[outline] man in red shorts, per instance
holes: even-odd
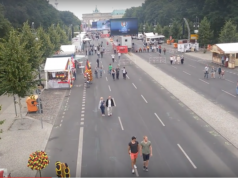
[[[136,137],[133,136],[131,141],[128,145],[128,152],[131,158],[132,171],[133,175],[135,173],[135,169],[137,168],[136,164],[136,160],[138,155],[139,148],[139,144],[137,140],[136,142]]]

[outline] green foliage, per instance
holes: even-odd
[[[38,82],[34,80],[36,77],[31,58],[31,56],[27,50],[26,49],[26,41],[22,41],[22,35],[17,32],[18,31],[12,30],[9,35],[9,39],[0,44],[0,52],[1,50],[0,57],[0,88],[4,91],[5,91],[9,94],[16,94],[20,97],[25,97],[32,89],[36,87],[37,83]]]
[[[159,34],[160,34],[164,33],[162,32],[162,28],[159,23],[158,25],[157,23],[156,27],[155,32]]]
[[[182,34],[182,25],[181,24],[183,23],[175,20],[174,20],[171,27],[170,28],[170,35],[171,35],[173,39],[180,39],[180,38]]]
[[[139,29],[138,30],[139,32],[143,32],[143,24],[141,24],[143,23],[139,24]]]
[[[170,27],[168,26],[164,26],[162,29],[162,34],[167,38],[171,37],[170,36]]]
[[[4,17],[3,10],[3,8],[0,4],[0,38],[8,37],[6,36],[8,35],[10,30],[11,30],[11,25],[9,21]]]
[[[228,20],[225,24],[220,33],[219,38],[219,42],[224,43],[237,42],[238,38],[237,27],[231,20]]]
[[[61,45],[60,42],[60,36],[57,32],[54,25],[52,25],[48,28],[48,32],[51,43],[55,44],[54,45],[54,50],[53,48],[54,52],[55,52],[59,50]]]
[[[198,36],[199,34],[199,42],[201,45],[201,46],[209,44],[211,44],[211,41],[213,37],[213,32],[211,30],[210,23],[206,17],[204,17],[201,22],[200,24],[199,31]]]
[[[41,45],[40,47],[40,51],[42,51],[43,52],[42,57],[43,62],[45,62],[46,58],[50,56],[54,53],[54,44],[52,44],[49,36],[47,32],[46,34],[46,31],[41,27],[37,29],[37,37]]]
[[[61,28],[59,24],[56,26],[56,32],[59,34],[60,38],[60,44],[65,45],[69,44],[68,36],[67,35],[65,31]]]
[[[193,26],[193,22],[195,22],[195,18],[197,15],[200,20],[206,16],[210,23],[210,27],[214,34],[211,40],[215,43],[217,42],[222,28],[229,19],[233,20],[233,24],[238,24],[238,13],[237,9],[238,5],[238,1],[232,0],[147,0],[139,7],[134,7],[126,10],[124,17],[138,17],[138,22],[143,24],[147,23],[151,24],[156,20],[162,27],[167,26],[172,23],[171,19],[175,18],[173,19],[180,21],[185,17],[189,22],[191,33],[194,31]],[[185,35],[187,39],[187,30],[185,27],[185,32],[184,37]],[[162,34],[166,36],[168,35]],[[181,36],[180,35],[175,36]]]

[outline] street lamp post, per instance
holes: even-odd
[[[196,34],[200,31],[198,30],[199,28],[199,18],[196,16],[194,23],[194,30],[195,28],[194,33]],[[197,44],[197,40],[196,38],[196,42]]]

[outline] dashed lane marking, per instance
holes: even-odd
[[[191,67],[196,68],[196,67],[192,65],[188,65]]]
[[[80,125],[84,125],[84,122],[81,122]]]
[[[106,76],[106,81],[108,81],[108,78]]]
[[[198,169],[197,168],[193,162],[183,149],[180,145],[181,144],[177,144],[177,145],[182,152],[191,164],[194,168],[194,169]]]
[[[132,84],[135,88],[136,90],[137,88],[133,82]]]
[[[224,79],[227,81],[232,83],[236,83],[232,81],[230,81],[232,80]]]
[[[192,75],[190,74],[185,71],[182,72],[188,75]]]
[[[125,76],[129,79],[130,79],[128,75]]]
[[[82,156],[83,142],[83,138],[84,128],[82,127],[80,127],[79,136],[78,150],[77,161],[76,176],[77,177],[81,177],[82,160]]]
[[[124,128],[122,124],[121,118],[119,116],[118,118],[119,122],[122,130],[124,130]]]
[[[114,103],[115,108],[116,107],[116,103],[114,98],[112,98]]]
[[[173,66],[172,67],[176,69],[177,69],[177,67]]]
[[[160,121],[163,126],[165,126],[165,125],[156,113],[154,113],[158,120]]]
[[[143,95],[140,96],[143,98],[146,103],[148,103],[146,99],[145,99]]]
[[[201,81],[207,84],[209,84],[209,83],[201,79],[198,79]]]
[[[227,94],[236,98],[236,96],[224,90],[222,90],[223,92]]]
[[[111,89],[109,85],[108,86],[110,92],[111,90]]]

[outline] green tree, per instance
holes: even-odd
[[[157,23],[156,28],[155,32],[157,33],[160,34],[164,33],[162,32],[162,28],[159,23],[158,25]]]
[[[141,22],[139,25],[139,29],[138,30],[139,32],[143,32],[143,24]]]
[[[11,31],[11,25],[9,21],[5,18],[3,13],[4,11],[2,6],[0,4],[0,38],[7,38],[7,34],[8,36],[10,29]]]
[[[51,56],[54,52],[54,45],[51,43],[49,35],[47,34],[45,30],[41,27],[40,26],[37,30],[37,36],[39,41],[41,45],[40,50],[41,51],[43,52],[42,57],[43,64],[45,62],[46,58]]]
[[[170,35],[171,35],[173,39],[180,39],[180,38],[182,34],[182,27],[180,22],[178,21],[176,21],[174,20],[171,27],[170,28]]]
[[[153,32],[154,30],[153,26],[154,25],[150,24],[148,30],[148,32]]]
[[[66,32],[61,28],[59,24],[56,26],[56,32],[59,34],[60,38],[60,44],[65,45],[69,44],[69,42]]]
[[[26,51],[26,42],[22,40],[21,34],[20,34],[14,30],[10,31],[10,32],[8,40],[3,41],[5,42],[0,43],[0,52],[1,50],[0,57],[0,88],[4,91],[5,91],[9,94],[14,95],[12,94],[18,95],[19,100],[20,116],[22,119],[21,108],[22,110],[21,99],[22,98],[28,95],[32,90],[36,88],[37,81],[35,80],[36,76],[35,69],[34,71],[33,65],[31,62],[31,56],[30,56],[28,51]]]
[[[145,31],[146,33],[149,32],[149,24],[147,22],[145,25]]]
[[[226,21],[226,22],[220,33],[219,38],[219,42],[224,43],[226,43],[237,42],[238,38],[237,30],[237,26],[230,20]]]
[[[162,34],[167,38],[171,37],[170,36],[170,27],[168,26],[164,26],[162,29]]]
[[[198,37],[200,45],[205,47],[207,44],[211,43],[211,39],[213,38],[213,31],[211,31],[210,23],[207,18],[208,17],[204,17],[200,24],[198,35]]]
[[[59,51],[60,49],[61,44],[60,43],[60,36],[55,29],[54,25],[52,25],[48,28],[48,32],[50,39],[51,43],[54,44],[54,52]]]

